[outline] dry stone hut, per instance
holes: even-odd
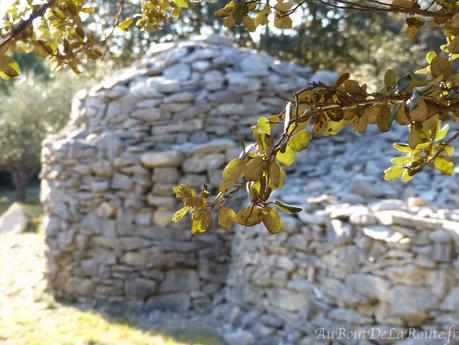
[[[157,46],[150,56],[132,69],[118,74],[112,79],[76,96],[73,106],[71,124],[62,136],[46,141],[43,152],[43,198],[49,218],[46,228],[49,249],[50,287],[59,294],[71,294],[111,302],[124,302],[148,308],[167,308],[182,310],[204,306],[214,299],[224,285],[230,261],[230,235],[216,231],[204,236],[192,237],[186,224],[172,225],[169,220],[177,206],[171,188],[180,182],[198,187],[206,183],[211,189],[218,184],[224,164],[237,154],[236,144],[243,133],[248,133],[258,115],[276,112],[283,103],[274,94],[286,94],[307,83],[312,74],[310,69],[276,61],[267,55],[236,47],[233,42],[223,37],[202,37],[191,40]]]
[[[230,345],[255,343],[294,345],[325,344],[341,330],[376,330],[371,333],[347,333],[352,337],[332,344],[437,344],[433,341],[387,339],[388,333],[403,337],[408,326],[418,330],[447,330],[459,324],[459,181],[455,177],[447,178],[431,170],[422,173],[409,184],[383,182],[382,173],[395,153],[390,144],[406,136],[401,129],[382,135],[371,131],[358,139],[349,131],[332,138],[314,138],[312,146],[291,170],[288,185],[275,197],[303,206],[305,210],[296,217],[285,217],[285,232],[271,237],[261,228],[223,232],[217,228],[202,236],[191,236],[187,222],[172,225],[169,218],[177,206],[170,187],[181,182],[196,186],[206,183],[213,189],[220,180],[222,166],[237,154],[238,139],[249,132],[258,115],[277,112],[281,103],[274,95],[293,91],[318,78],[330,82],[337,76],[331,72],[313,74],[309,69],[276,61],[266,55],[240,48],[224,37],[207,37],[158,46],[145,61],[74,98],[71,125],[62,134],[45,142],[43,151],[42,192],[47,214],[46,235],[48,245],[49,287],[58,294],[152,310],[167,309],[197,315],[196,310],[211,306],[211,318],[221,320],[221,324],[242,329],[225,337]]]

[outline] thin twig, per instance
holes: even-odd
[[[9,43],[22,33],[27,28],[32,24],[34,20],[45,15],[46,11],[53,6],[56,0],[51,0],[45,4],[38,10],[32,13],[29,18],[21,22],[12,28],[11,32],[5,37],[1,39],[0,44],[0,50]]]

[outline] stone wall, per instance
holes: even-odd
[[[164,308],[178,311],[200,308],[220,300],[230,262],[231,234],[216,229],[203,236],[191,236],[189,223],[184,222],[174,225],[170,223],[171,216],[178,206],[172,191],[173,186],[183,182],[196,188],[205,184],[213,191],[221,179],[223,165],[239,153],[236,148],[240,135],[251,131],[250,126],[261,114],[278,112],[283,104],[273,94],[288,93],[306,84],[312,74],[310,69],[276,61],[267,55],[236,47],[229,39],[213,36],[157,46],[149,57],[130,70],[117,73],[115,77],[87,91],[80,92],[74,100],[71,123],[63,133],[46,141],[43,148],[42,195],[47,215],[46,233],[48,246],[49,286],[58,295],[69,295],[117,303],[121,302],[149,309]]]
[[[459,247],[459,211],[440,210],[434,213],[430,208],[410,206],[399,200],[388,200],[365,206],[355,206],[335,203],[328,197],[312,199],[307,213],[301,214],[299,218],[288,218],[286,231],[277,237],[266,236],[266,230],[259,228],[252,231],[237,231],[233,247],[233,265],[227,284],[227,297],[232,308],[231,315],[234,324],[247,329],[268,344],[279,344],[286,339],[292,344],[327,344],[316,339],[316,329],[338,332],[340,328],[351,330],[369,330],[373,327],[382,330],[404,331],[408,328],[446,330],[459,324],[459,262],[457,254]],[[373,342],[348,340],[341,343],[375,344]],[[386,343],[380,337],[375,343]],[[437,344],[433,340],[424,344]]]
[[[74,100],[71,125],[61,134],[46,141],[43,148],[42,195],[47,215],[46,236],[48,246],[49,286],[58,296],[71,295],[84,299],[128,305],[147,310],[170,309],[181,313],[206,308],[206,314],[226,325],[253,333],[257,344],[330,344],[314,338],[315,329],[335,330],[341,327],[357,330],[376,326],[380,329],[414,327],[421,329],[440,329],[459,322],[458,257],[459,212],[458,179],[442,176],[433,170],[425,171],[408,184],[383,181],[382,173],[396,153],[389,144],[407,136],[401,128],[382,135],[371,129],[365,136],[358,137],[346,130],[337,137],[314,138],[309,150],[299,155],[297,163],[287,170],[289,177],[286,187],[273,197],[305,208],[297,217],[285,217],[286,230],[278,236],[271,236],[262,228],[237,229],[229,233],[216,228],[202,236],[191,236],[189,219],[173,225],[169,219],[178,206],[170,188],[180,182],[197,187],[206,183],[212,191],[219,184],[223,165],[238,154],[239,138],[248,134],[258,115],[279,112],[282,101],[273,94],[287,94],[317,79],[331,83],[336,74],[329,72],[312,73],[310,69],[276,61],[267,55],[240,48],[223,37],[208,37],[157,46],[144,61],[87,91],[79,93]],[[230,345],[250,344],[251,334],[241,331],[228,337]],[[361,344],[385,343],[378,340],[355,342]]]

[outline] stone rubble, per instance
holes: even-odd
[[[310,149],[299,155],[297,163],[287,170],[289,177],[286,187],[273,197],[305,208],[298,216],[286,216],[284,233],[271,237],[262,226],[228,232],[216,228],[202,236],[191,236],[189,218],[173,225],[169,219],[179,206],[170,188],[182,182],[197,188],[205,183],[212,191],[219,184],[224,165],[239,153],[238,138],[249,136],[257,116],[280,112],[283,103],[274,94],[287,94],[302,87],[312,80],[330,83],[337,74],[326,71],[313,72],[308,68],[277,61],[265,54],[237,47],[227,38],[211,36],[156,46],[144,61],[91,89],[78,94],[73,103],[71,124],[60,136],[47,139],[43,148],[42,197],[45,205],[50,287],[58,296],[73,295],[83,300],[136,308],[154,314],[161,310],[193,316],[201,322],[205,317],[220,321],[220,330],[228,344],[327,344],[315,338],[316,328],[334,329],[399,328],[440,329],[459,322],[458,257],[459,240],[458,181],[431,170],[424,171],[408,184],[383,181],[383,171],[397,154],[390,143],[407,138],[402,128],[383,135],[372,129],[365,135],[359,137],[346,129],[340,136],[313,139]],[[384,344],[383,340],[366,340],[355,344]]]

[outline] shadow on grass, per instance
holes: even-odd
[[[134,310],[123,310],[122,306],[111,307],[107,306],[100,309],[87,307],[86,305],[75,302],[76,298],[73,296],[66,296],[66,298],[57,301],[48,293],[44,293],[43,297],[48,299],[50,309],[58,309],[64,307],[79,315],[77,321],[72,326],[72,318],[66,318],[66,334],[70,325],[74,331],[78,330],[77,334],[71,335],[77,339],[84,332],[87,343],[83,341],[82,344],[95,345],[116,345],[120,344],[127,345],[221,345],[226,345],[220,336],[208,328],[198,327],[180,323],[176,325],[171,324],[169,319],[157,324],[148,318],[148,314]],[[164,318],[167,318],[172,314],[164,313]],[[60,345],[62,343],[52,343]]]
[[[3,235],[0,245],[0,275],[3,279],[0,284],[0,344],[25,345],[189,345],[224,345],[223,341],[206,324],[190,325],[183,323],[171,324],[166,313],[163,320],[156,322],[149,318],[147,314],[126,309],[119,306],[112,308],[106,307],[98,309],[90,308],[83,304],[77,303],[75,296],[67,296],[63,299],[57,300],[45,290],[46,283],[45,279],[46,273],[44,233],[38,229],[43,216],[43,209],[39,201],[39,186],[33,186],[28,191],[28,202],[24,205],[31,218],[27,233]],[[0,215],[14,202],[14,191],[2,189],[0,193]]]

